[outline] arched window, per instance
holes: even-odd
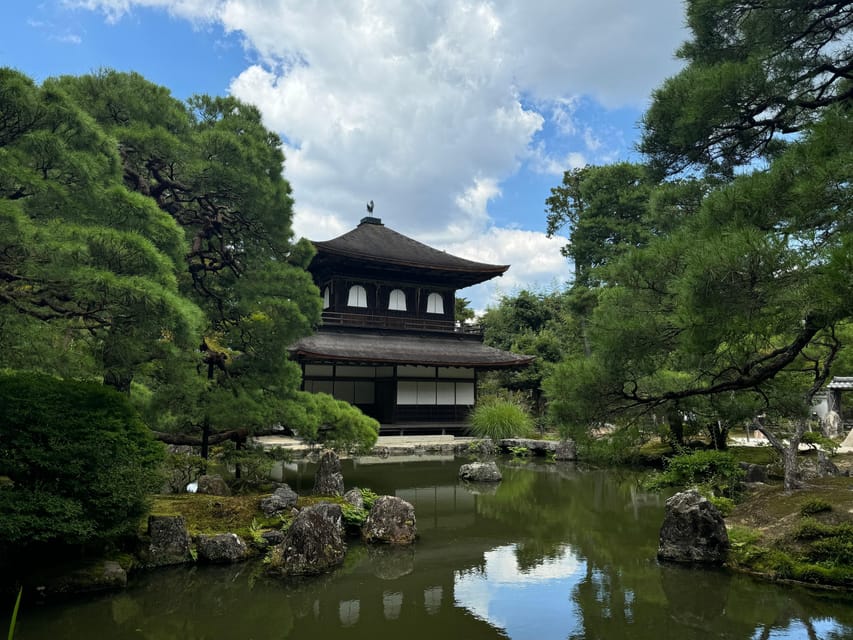
[[[323,293],[323,309],[328,309],[330,306],[330,291],[329,287],[325,287]]]
[[[354,285],[349,288],[347,305],[350,307],[356,307],[367,308],[367,297],[365,288],[361,285]]]
[[[444,313],[443,303],[443,299],[441,294],[433,292],[429,294],[427,301],[427,313],[442,314]]]
[[[390,310],[403,311],[407,310],[405,293],[399,289],[395,289],[390,292],[388,308]]]

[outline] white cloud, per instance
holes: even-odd
[[[287,158],[286,175],[293,188],[296,205],[295,230],[313,239],[326,239],[354,227],[370,198],[376,202],[375,214],[396,230],[431,244],[461,243],[471,247],[508,242],[499,261],[514,263],[503,283],[529,283],[522,277],[552,277],[561,271],[555,265],[537,272],[538,253],[551,252],[550,261],[564,262],[558,251],[528,231],[492,229],[488,208],[500,195],[502,183],[522,169],[555,176],[607,153],[610,133],[583,121],[577,106],[641,108],[651,89],[678,69],[671,54],[684,37],[681,0],[639,3],[634,0],[559,0],[528,2],[521,0],[435,0],[424,2],[389,0],[290,2],[283,0],[65,0],[70,4],[101,11],[111,20],[119,20],[136,6],[157,7],[186,20],[221,24],[226,32],[239,34],[255,62],[232,80],[231,93],[260,107],[267,125],[282,134]],[[547,125],[561,136],[580,135],[576,148],[567,149],[542,136]],[[525,237],[529,254],[517,248]],[[535,202],[529,208],[540,212],[544,203]]]
[[[503,276],[462,291],[458,294],[471,300],[471,307],[480,312],[498,303],[502,295],[511,295],[524,288],[541,288],[552,289],[560,287],[571,277],[569,262],[559,252],[569,239],[561,235],[548,238],[541,232],[493,227],[481,236],[464,242],[448,243],[439,247],[449,253],[472,260],[492,264],[507,264],[511,266]]]

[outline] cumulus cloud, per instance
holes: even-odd
[[[533,231],[492,227],[482,236],[474,240],[445,244],[440,247],[452,254],[472,260],[493,264],[509,264],[509,270],[501,277],[461,291],[460,295],[471,300],[471,306],[480,314],[487,307],[496,305],[502,295],[512,295],[522,289],[551,290],[560,288],[571,278],[571,270],[568,261],[560,254],[560,248],[569,242],[567,237],[557,235],[548,239],[544,234]]]
[[[364,213],[364,202],[374,199],[377,215],[393,228],[430,244],[482,250],[485,245],[509,243],[498,261],[513,262],[513,275],[505,276],[502,287],[526,277],[563,278],[563,259],[540,232],[493,228],[488,209],[501,195],[501,184],[521,170],[551,175],[607,157],[610,133],[582,120],[578,106],[593,104],[602,110],[626,107],[641,109],[651,89],[678,69],[671,53],[684,38],[681,0],[640,3],[630,0],[555,0],[530,3],[523,0],[433,0],[425,3],[390,0],[291,2],[283,0],[65,0],[72,5],[101,11],[111,20],[119,20],[136,6],[158,7],[181,19],[220,24],[226,32],[239,34],[254,62],[232,80],[229,89],[235,96],[258,105],[268,126],[283,135],[287,160],[286,175],[292,185],[296,204],[295,231],[313,239],[327,239],[353,227]],[[539,262],[544,251],[552,252],[548,270]],[[530,204],[541,212],[542,202]]]

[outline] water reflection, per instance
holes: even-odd
[[[836,640],[853,637],[853,598],[847,595],[823,594],[759,582],[729,573],[657,564],[657,536],[663,512],[663,497],[642,492],[635,474],[605,471],[585,471],[562,465],[502,465],[503,482],[484,493],[456,482],[459,461],[438,460],[425,464],[387,460],[379,464],[344,465],[347,486],[366,486],[405,498],[415,505],[421,538],[410,548],[366,547],[352,541],[345,565],[332,575],[284,582],[265,578],[260,564],[170,569],[136,575],[125,592],[39,608],[25,598],[16,637],[20,640],[64,638],[75,640],[104,637],[153,640],[238,638],[369,637],[402,636],[409,640],[461,637],[472,640],[500,638],[570,639],[629,638],[640,640],[722,638],[736,640]],[[282,470],[284,479],[304,492],[313,487],[313,467],[300,465]]]
[[[481,619],[506,632],[509,637],[557,638],[562,639],[574,631],[576,615],[566,616],[566,595],[583,569],[571,548],[566,547],[555,557],[544,559],[542,563],[532,567],[523,568],[519,565],[516,545],[507,545],[484,552],[484,566],[480,569],[455,572],[454,595],[456,604],[465,608]]]

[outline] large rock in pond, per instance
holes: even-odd
[[[198,480],[196,493],[203,494],[221,496],[230,496],[231,492],[229,487],[220,475],[201,475]]]
[[[268,516],[273,516],[291,509],[296,506],[298,499],[298,495],[286,484],[276,489],[272,495],[262,499],[259,506],[262,512]]]
[[[190,549],[190,539],[183,516],[165,516],[151,515],[148,519],[148,528],[147,535],[143,538],[137,555],[143,567],[155,567],[187,563],[193,561]]]
[[[345,556],[346,548],[343,538],[341,522],[343,515],[339,504],[317,504],[303,509],[298,513],[285,535],[284,541],[272,549],[268,565],[268,572],[281,575],[308,575],[324,573],[342,564]]]
[[[404,545],[413,543],[417,535],[416,521],[414,507],[408,502],[400,498],[392,496],[380,496],[373,505],[362,528],[362,539],[369,543],[380,543]]]
[[[660,531],[658,558],[662,560],[687,563],[723,564],[730,544],[723,517],[715,506],[697,492],[691,490],[676,494],[667,500],[665,518]]]
[[[484,482],[498,482],[502,480],[502,474],[493,460],[488,462],[477,462],[465,464],[460,467],[458,474],[459,478],[466,481],[479,483]]]
[[[247,558],[248,549],[244,541],[237,535],[233,533],[224,533],[213,535],[199,535],[196,539],[196,547],[199,561],[218,564],[239,562]]]
[[[344,492],[344,485],[339,458],[335,452],[331,450],[324,450],[321,454],[317,471],[315,475],[315,482],[313,491],[314,495],[341,496]]]

